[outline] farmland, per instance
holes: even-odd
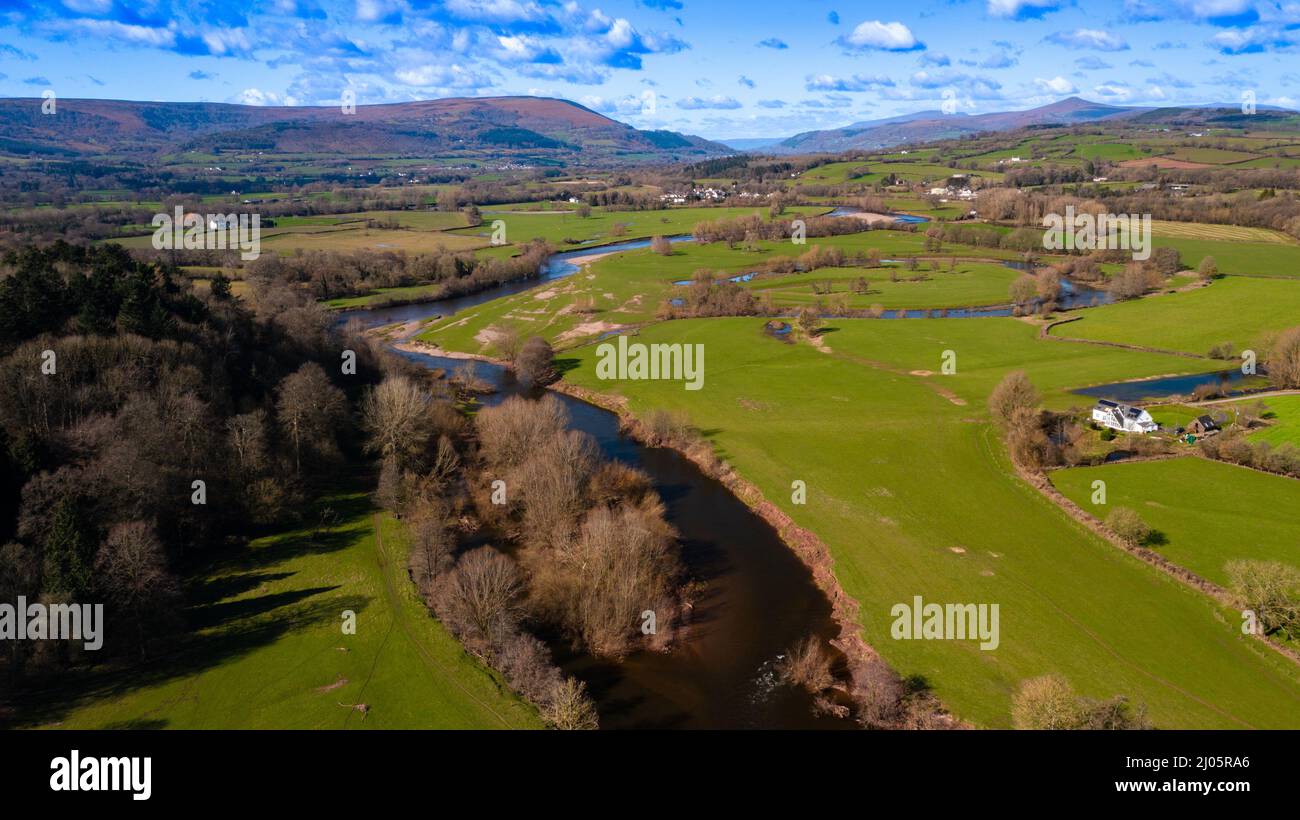
[[[1300,521],[1294,513],[1296,481],[1203,458],[1185,458],[1058,470],[1051,474],[1053,484],[1079,506],[1104,520],[1108,510],[1121,506],[1135,510],[1157,534],[1152,547],[1167,558],[1222,586],[1228,583],[1223,564],[1236,559],[1295,562],[1300,548]],[[1093,481],[1105,481],[1105,505],[1092,505]]]
[[[1069,381],[1131,375],[1138,362],[1152,373],[1176,366],[1158,356],[1040,342],[1042,360],[1025,362],[1022,350],[1033,330],[1013,320],[836,321],[824,338],[831,352],[764,339],[754,318],[673,322],[642,330],[639,341],[703,343],[710,360],[706,388],[692,394],[673,382],[602,383],[594,378],[592,348],[575,349],[578,364],[566,377],[589,387],[615,391],[630,398],[634,412],[656,407],[685,411],[725,458],[797,522],[814,530],[831,547],[840,584],[861,604],[865,637],[902,673],[922,675],[959,715],[985,726],[1008,725],[1010,694],[1022,678],[1060,671],[1082,690],[1099,698],[1121,692],[1145,703],[1158,726],[1291,726],[1299,694],[1296,669],[1256,652],[1220,618],[1213,604],[1077,527],[1012,474],[982,407],[984,392],[1008,369],[1021,366],[1061,404]],[[919,593],[928,600],[1001,601],[1005,640],[995,657],[963,642],[899,642],[889,638],[889,607]],[[910,375],[910,368],[936,368],[945,347],[958,350],[958,378]],[[798,478],[809,487],[807,506],[790,504],[789,482]],[[915,470],[915,457],[924,452],[928,469]],[[1068,350],[1071,362],[1052,361]]]
[[[1088,311],[1083,319],[1053,328],[1053,336],[1139,345],[1203,355],[1216,345],[1231,342],[1238,351],[1260,345],[1267,335],[1295,325],[1300,312],[1300,282],[1236,277],[1226,277],[1205,288],[1102,306]]]

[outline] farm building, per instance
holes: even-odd
[[[1205,435],[1220,430],[1219,424],[1209,415],[1202,415],[1191,421],[1187,426],[1186,431],[1191,434],[1198,435]]]
[[[1159,428],[1147,410],[1102,399],[1092,409],[1091,417],[1093,421],[1105,427],[1125,432],[1146,433],[1154,432]]]

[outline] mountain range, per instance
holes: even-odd
[[[43,99],[0,98],[0,155],[76,159],[130,158],[137,161],[194,162],[192,155],[259,152],[272,157],[323,154],[334,158],[391,157],[488,159],[558,165],[593,165],[690,161],[738,153],[799,154],[869,151],[987,132],[1111,122],[1150,126],[1300,128],[1297,113],[1263,105],[1252,115],[1231,104],[1155,108],[1115,106],[1072,97],[1029,110],[967,115],[928,110],[781,138],[746,138],[717,142],[668,130],[640,130],[566,99],[514,96],[482,98],[454,98],[359,106],[346,113],[341,107],[297,107],[79,99],[57,100],[50,115]]]
[[[730,154],[733,149],[701,138],[664,130],[640,130],[565,99],[524,97],[452,98],[377,105],[357,105],[348,113],[341,107],[296,107],[79,99],[56,100],[53,114],[43,113],[43,100],[28,98],[0,99],[0,153],[23,156],[95,157],[104,156],[164,157],[187,152],[207,153],[260,151],[266,154],[328,153],[337,156],[465,156],[520,157],[570,163],[672,161]]]
[[[1211,126],[1215,125],[1239,127],[1253,123],[1260,127],[1265,121],[1294,120],[1296,113],[1272,106],[1258,106],[1255,114],[1243,114],[1240,105],[1219,103],[1196,106],[1157,107],[1131,107],[1092,102],[1078,97],[1070,97],[1044,106],[1020,111],[998,112],[976,115],[946,114],[938,110],[928,110],[888,118],[858,122],[840,128],[803,132],[787,138],[758,145],[745,145],[746,140],[724,141],[740,150],[771,154],[835,153],[853,150],[876,150],[909,143],[914,144],[960,137],[967,134],[1007,131],[1034,126],[1067,126],[1120,120],[1145,125]]]

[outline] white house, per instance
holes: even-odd
[[[1156,431],[1159,427],[1147,410],[1102,399],[1092,409],[1091,417],[1093,421],[1105,427],[1125,432],[1148,433]]]

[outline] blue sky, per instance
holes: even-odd
[[[37,96],[51,88],[58,96],[283,104],[336,104],[348,88],[360,104],[455,96],[531,94],[569,98],[638,127],[668,128],[712,137],[778,136],[940,106],[946,96],[970,113],[1031,107],[1074,94],[1097,101],[1133,105],[1239,101],[1248,89],[1263,103],[1300,108],[1300,0],[1073,0],[916,0],[910,3],[827,0],[272,0],[248,3],[212,0],[0,0],[0,96]]]

